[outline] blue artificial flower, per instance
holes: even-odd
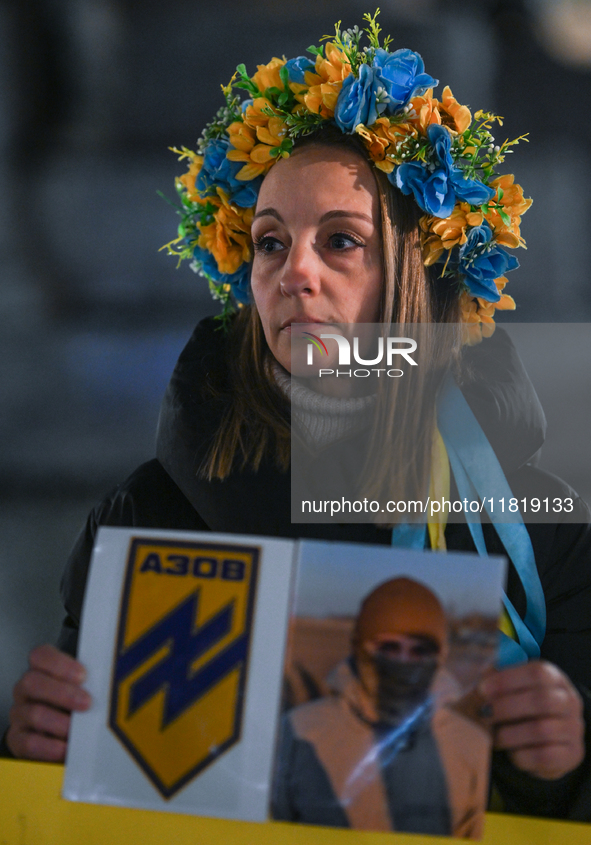
[[[389,180],[399,188],[406,195],[413,193],[417,203],[422,210],[435,217],[446,218],[451,214],[458,199],[479,206],[489,201],[495,194],[494,190],[478,180],[465,178],[462,170],[454,166],[451,154],[451,137],[448,129],[438,124],[431,124],[426,132],[432,145],[434,160],[430,166],[414,162],[401,164],[388,176]]]
[[[345,78],[335,107],[335,120],[342,132],[353,133],[358,124],[373,125],[381,113],[393,114],[399,111],[415,96],[438,84],[439,81],[424,73],[424,64],[419,54],[407,49],[402,49],[392,53],[380,48],[375,51],[371,66],[366,64],[360,64],[358,79],[352,74]]]
[[[392,54],[380,47],[375,52],[372,64],[374,71],[374,93],[379,86],[384,89],[388,98],[385,108],[379,109],[387,114],[394,114],[405,106],[413,96],[422,95],[427,89],[438,85],[438,80],[433,78],[424,72],[424,64],[420,55],[408,49],[399,49]]]
[[[195,246],[193,252],[193,256],[196,262],[201,263],[202,270],[217,283],[221,281],[221,277],[225,274],[221,274],[218,269],[217,263],[212,253],[196,245]]]
[[[466,286],[471,294],[491,302],[496,302],[500,300],[500,293],[493,281],[519,266],[518,260],[504,249],[492,240],[492,230],[485,220],[481,225],[470,230],[466,242],[459,250],[458,272],[463,275]]]
[[[434,150],[435,156],[446,172],[446,176],[450,180],[456,195],[457,199],[468,202],[472,205],[479,206],[491,200],[495,194],[494,190],[479,180],[465,178],[462,170],[454,165],[451,153],[451,135],[447,128],[438,124],[433,124],[428,127],[427,134]],[[439,217],[448,215],[435,215]]]
[[[439,124],[431,124],[427,130],[427,136],[433,148],[435,156],[439,163],[449,170],[453,167],[453,160],[451,156],[451,136],[449,130],[445,127]]]
[[[300,56],[296,58],[288,60],[285,65],[289,76],[289,81],[299,84],[305,84],[305,71],[314,71],[315,67],[315,62],[304,56]]]
[[[345,133],[353,134],[358,124],[370,125],[376,121],[378,117],[375,101],[374,86],[374,74],[372,68],[366,64],[361,64],[358,78],[351,74],[345,78],[335,106],[334,118],[341,131]]]
[[[448,217],[452,212],[456,202],[456,191],[453,178],[455,169],[451,155],[451,137],[449,131],[441,125],[433,124],[427,130],[428,137],[433,147],[434,161],[430,166],[416,162],[400,164],[389,176],[390,181],[394,184],[406,195],[412,192],[419,207],[428,214],[440,218]]]
[[[250,300],[250,282],[252,263],[250,262],[242,265],[234,274],[227,276],[227,281],[231,286],[233,295],[237,302],[244,305],[248,304]]]
[[[242,264],[236,272],[232,274],[225,274],[220,272],[218,268],[217,263],[212,253],[198,246],[194,246],[193,256],[196,261],[200,263],[203,271],[208,276],[217,284],[230,284],[232,293],[237,302],[248,305],[249,299],[251,266],[250,262]]]
[[[247,182],[237,180],[235,176],[242,167],[244,163],[230,161],[226,156],[227,150],[233,148],[227,138],[220,138],[210,141],[205,149],[204,161],[195,183],[197,190],[202,193],[213,192],[219,185],[230,197],[232,202],[241,207],[250,207],[256,205],[258,193],[262,181],[261,177]]]
[[[477,179],[469,179],[464,177],[461,169],[454,167],[451,173],[451,179],[457,198],[474,206],[480,206],[490,201],[495,196],[495,191]]]
[[[404,163],[388,175],[389,180],[399,188],[403,194],[408,195],[413,193],[417,203],[422,210],[435,217],[446,218],[452,213],[456,200],[456,195],[452,184],[445,169],[441,167],[431,171],[424,165],[417,163]]]

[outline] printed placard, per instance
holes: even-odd
[[[494,665],[497,651],[500,604],[505,560],[450,553],[446,555],[363,545],[301,542],[285,673],[285,696],[272,795],[272,817],[278,820],[358,829],[481,838],[488,795],[491,740],[476,687],[483,673]]]
[[[73,716],[63,794],[67,798],[248,820],[265,820],[268,816],[269,791],[280,694],[294,548],[293,542],[267,538],[110,528],[100,528],[95,546],[84,606],[79,658],[88,668],[87,688],[93,699],[91,711]]]
[[[90,711],[73,715],[63,792],[65,798],[250,821],[280,820],[340,827],[477,837],[481,835],[488,785],[491,740],[479,717],[475,687],[484,670],[495,662],[504,561],[469,555],[426,553],[377,546],[200,533],[101,528],[95,545],[84,606],[79,656],[89,672],[86,686],[94,701]]]

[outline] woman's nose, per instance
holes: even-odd
[[[292,243],[284,265],[280,282],[282,292],[287,296],[314,295],[320,291],[321,282],[320,277],[320,260],[311,244],[300,242],[302,243]]]

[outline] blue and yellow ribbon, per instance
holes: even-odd
[[[530,537],[519,512],[501,516],[490,504],[503,498],[510,499],[513,495],[497,457],[481,427],[460,390],[450,376],[444,386],[438,405],[438,426],[434,438],[429,495],[435,500],[450,499],[450,465],[454,475],[460,499],[484,502],[484,507],[523,585],[526,597],[526,611],[523,620],[507,596],[503,596],[504,609],[500,623],[501,639],[498,665],[505,666],[539,658],[541,645],[545,634],[546,616],[545,601]],[[430,548],[445,552],[446,514],[440,513],[437,520],[424,524],[399,524],[392,531],[392,546],[418,549],[425,548],[428,534]],[[483,557],[488,556],[479,513],[467,512],[466,520],[478,554]]]

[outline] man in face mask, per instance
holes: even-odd
[[[441,604],[430,588],[403,576],[380,584],[363,600],[353,629],[351,658],[340,665],[333,677],[333,695],[295,708],[287,714],[283,727],[274,791],[273,816],[280,819],[358,828],[475,837],[481,836],[486,799],[490,741],[483,729],[446,707],[437,707],[432,693],[435,677],[446,658],[448,647],[447,621]]]
[[[363,709],[365,717],[376,726],[397,727],[419,715],[417,710],[428,702],[435,673],[445,658],[447,651],[447,623],[442,606],[431,590],[416,581],[406,578],[397,578],[380,585],[365,598],[358,615],[352,639],[354,666],[364,693]]]

